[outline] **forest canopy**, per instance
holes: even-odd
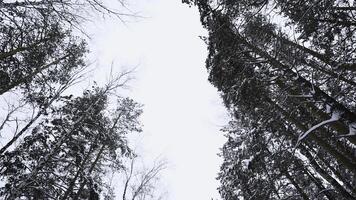
[[[123,70],[117,74],[110,72],[107,83],[100,85],[95,82],[81,92],[73,94],[69,92],[76,85],[86,79],[90,70],[87,56],[89,49],[87,44],[88,36],[83,27],[83,23],[89,21],[93,16],[114,17],[122,22],[128,17],[135,17],[133,13],[126,8],[123,1],[115,2],[122,7],[110,7],[116,3],[112,1],[109,6],[106,1],[94,0],[50,0],[32,1],[24,0],[22,1],[0,1],[0,87],[1,107],[6,106],[0,113],[0,199],[77,199],[115,199],[115,192],[107,179],[109,174],[131,170],[132,174],[127,181],[128,192],[123,198],[129,197],[133,200],[147,196],[153,195],[153,182],[166,165],[163,161],[152,167],[153,172],[127,165],[127,160],[135,159],[138,155],[132,150],[128,143],[127,134],[143,132],[140,117],[142,113],[142,105],[120,93],[120,89],[125,88],[132,77],[132,70]],[[137,177],[139,169],[141,174],[149,174],[150,178]]]
[[[223,160],[217,178],[219,182],[218,192],[223,200],[356,200],[356,3],[351,0],[183,0],[184,4],[198,7],[202,26],[207,30],[207,36],[200,36],[207,45],[208,54],[205,63],[210,83],[217,88],[231,119],[222,130],[226,140],[219,155]],[[126,18],[136,15],[125,6],[126,1],[86,0],[0,0],[0,141],[0,199],[13,200],[18,199],[107,200],[120,199],[141,200],[156,199],[157,177],[168,165],[165,161],[159,160],[151,167],[140,169],[137,165],[139,157],[129,144],[128,135],[142,132],[141,116],[144,111],[141,104],[119,92],[131,79],[131,71],[122,71],[117,74],[111,73],[106,84],[93,83],[78,94],[71,94],[69,90],[88,76],[88,35],[82,25],[93,17],[112,17],[124,23]],[[123,196],[117,197],[108,177],[117,172],[122,172]]]
[[[356,199],[356,82],[355,23],[356,8],[353,1],[343,0],[302,1],[298,0],[237,0],[183,0],[184,3],[197,6],[200,12],[201,22],[208,32],[208,37],[204,39],[208,45],[208,56],[206,60],[206,67],[209,73],[209,80],[219,91],[233,119],[223,130],[227,138],[220,155],[224,160],[218,176],[220,183],[219,192],[224,200],[250,199]]]

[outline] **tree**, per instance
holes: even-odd
[[[94,87],[84,92],[82,97],[66,100],[62,106],[53,110],[47,119],[33,129],[32,134],[25,137],[23,142],[12,151],[8,151],[2,156],[1,169],[1,176],[5,178],[6,184],[1,190],[1,195],[7,199],[14,199],[23,197],[30,198],[81,199],[98,198],[102,188],[102,178],[105,173],[104,168],[109,165],[111,169],[118,170],[122,168],[121,160],[123,156],[131,156],[131,151],[127,144],[125,135],[131,132],[140,132],[141,130],[138,118],[142,112],[139,105],[129,98],[119,98],[117,102],[117,108],[109,114],[107,108],[108,103],[107,99],[110,91],[119,85],[112,83],[103,88]]]
[[[52,106],[55,102],[59,102],[64,99],[70,98],[72,96],[64,96],[62,95],[65,91],[67,89],[78,81],[82,78],[80,71],[75,71],[79,74],[74,74],[69,77],[67,77],[67,81],[61,85],[60,85],[58,89],[54,91],[53,96],[45,97],[42,96],[41,101],[36,105],[40,108],[33,108],[34,115],[25,124],[22,128],[16,128],[15,132],[13,133],[13,137],[2,146],[0,150],[0,155],[2,154],[9,148],[22,136],[29,131],[30,127],[40,118],[44,115],[48,115],[48,112]],[[11,127],[11,121],[15,121],[17,125],[17,117],[13,120],[11,115],[15,114],[19,107],[16,107],[15,109],[9,111],[2,123],[0,130],[4,127],[5,124],[9,124]],[[20,107],[24,107],[28,102],[24,101],[20,106]]]
[[[1,80],[0,89],[0,93],[4,98],[11,92],[20,93],[18,101],[22,105],[33,108],[34,115],[21,127],[16,123],[16,130],[13,134],[7,130],[2,130],[1,134],[4,136],[14,135],[0,150],[1,155],[18,140],[22,135],[26,133],[37,120],[46,115],[52,104],[54,104],[60,101],[65,90],[81,78],[84,78],[80,74],[86,69],[85,56],[88,51],[85,39],[73,34],[73,29],[80,29],[80,24],[89,17],[88,13],[98,13],[105,15],[112,15],[123,18],[126,14],[110,8],[102,2],[96,0],[70,1],[72,0],[60,1],[29,1],[25,0],[21,1],[0,2],[0,35],[1,39],[0,44],[0,74]],[[9,116],[4,116],[4,124],[9,124]],[[16,113],[9,111],[7,112],[15,116]],[[123,8],[124,6],[123,2],[118,1]],[[83,12],[78,12],[78,10],[83,10]],[[9,98],[14,101],[12,97]]]
[[[99,199],[105,189],[103,177],[106,173],[106,169],[122,170],[122,157],[132,156],[132,152],[128,146],[125,135],[131,132],[141,132],[141,126],[138,119],[142,112],[141,106],[131,99],[122,97],[117,95],[116,108],[111,106],[110,97],[117,88],[124,86],[129,79],[126,75],[130,72],[124,72],[115,78],[111,77],[110,82],[103,87],[94,86],[90,89],[83,92],[83,96],[74,98],[73,95],[64,95],[65,91],[82,77],[82,72],[86,68],[85,57],[87,50],[85,39],[78,36],[74,29],[81,31],[85,35],[80,24],[92,14],[99,14],[105,16],[115,16],[122,20],[126,16],[134,16],[130,13],[126,13],[110,8],[100,0],[84,0],[74,1],[70,0],[50,1],[46,0],[34,1],[14,1],[0,2],[0,96],[5,97],[13,92],[20,94],[18,107],[9,106],[9,110],[0,125],[1,135],[14,135],[0,148],[0,175],[5,184],[0,190],[0,195],[5,199],[16,199],[20,198],[35,199]],[[29,107],[33,110],[30,118],[19,125],[16,113],[21,107]],[[15,125],[14,130],[4,129],[5,125]],[[119,1],[121,8],[125,8],[124,2]]]
[[[87,50],[84,40],[78,38],[71,34],[71,30],[65,27],[58,18],[51,13],[44,13],[32,12],[26,9],[16,9],[14,8],[8,9],[0,7],[3,22],[0,27],[0,32],[2,39],[0,46],[3,52],[0,56],[0,64],[2,73],[7,77],[8,81],[0,87],[0,95],[5,93],[15,88],[20,87],[26,91],[29,99],[35,101],[35,94],[30,93],[46,91],[46,83],[50,85],[65,82],[68,75],[77,68],[81,68],[84,64],[83,57]]]
[[[355,85],[354,72],[339,66],[351,66],[354,61],[354,52],[347,50],[352,47],[353,24],[337,23],[329,14],[336,18],[335,12],[347,12],[351,17],[353,9],[341,2],[331,1],[306,2],[296,1],[199,1],[183,1],[198,6],[203,26],[208,30],[209,36],[207,40],[209,53],[206,64],[209,74],[209,81],[218,88],[226,106],[230,111],[234,121],[236,121],[227,135],[229,141],[224,145],[222,156],[225,160],[222,166],[219,178],[221,182],[220,192],[224,199],[235,199],[239,197],[262,199],[283,199],[287,198],[306,199],[352,199],[356,197],[354,182],[348,177],[355,177],[355,139],[353,128],[356,118],[354,103]],[[327,26],[320,26],[310,21],[316,17],[333,19],[326,22]],[[300,28],[298,34],[286,30],[287,23],[296,24]],[[273,19],[278,15],[287,18],[277,24]],[[302,14],[306,16],[305,22],[299,22]],[[335,180],[336,176],[342,180],[342,185]],[[243,163],[250,163],[250,167],[244,167]],[[243,147],[243,151],[236,151],[239,146]],[[320,4],[325,6],[313,6],[309,4]],[[237,134],[240,139],[234,142]],[[327,182],[321,181],[320,176]],[[306,26],[314,28],[308,30]]]
[[[34,115],[26,122],[22,124],[13,132],[6,130],[1,131],[2,135],[8,137],[13,134],[15,136],[10,138],[0,150],[1,155],[10,147],[24,134],[30,129],[33,124],[47,113],[51,106],[61,99],[65,90],[81,78],[82,75],[78,75],[86,68],[83,56],[87,53],[86,44],[84,40],[72,34],[72,30],[65,25],[58,17],[54,11],[50,12],[44,8],[35,10],[30,6],[19,6],[23,3],[30,3],[29,1],[6,3],[2,1],[0,3],[0,47],[1,51],[0,56],[0,70],[4,81],[0,86],[0,95],[5,98],[13,91],[20,95],[17,99],[21,105],[32,108]],[[11,102],[17,100],[10,96]]]
[[[155,190],[157,189],[156,184],[161,172],[167,168],[167,162],[163,160],[158,160],[153,163],[152,167],[146,168],[143,165],[142,169],[137,169],[137,156],[134,156],[130,161],[129,165],[124,168],[124,184],[122,194],[122,200],[141,200],[156,199],[161,199],[161,196],[155,196],[157,191]]]
[[[26,89],[35,84],[43,87],[44,83],[59,83],[63,82],[70,71],[83,65],[83,55],[87,52],[84,40],[72,35],[72,27],[80,29],[80,23],[87,19],[89,13],[97,13],[117,16],[121,19],[125,16],[132,15],[118,11],[109,7],[101,1],[95,0],[86,0],[74,1],[70,0],[60,1],[50,1],[46,0],[36,1],[25,1],[4,2],[0,1],[0,35],[2,39],[0,42],[0,48],[2,53],[0,53],[0,70],[3,83],[0,87],[0,95],[14,88],[21,86]],[[119,1],[121,7],[125,7],[123,2]],[[83,10],[83,12],[78,12],[78,10]]]

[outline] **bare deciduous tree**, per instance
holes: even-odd
[[[162,199],[163,195],[156,196],[157,189],[156,185],[160,178],[160,173],[167,168],[168,164],[166,160],[158,159],[154,162],[152,166],[148,168],[144,167],[138,169],[137,163],[138,157],[136,156],[131,159],[129,165],[124,170],[124,175],[125,175],[123,192],[122,196],[122,200],[139,200],[158,199]]]

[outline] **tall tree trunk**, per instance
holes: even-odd
[[[99,134],[98,133],[94,141],[91,145],[87,154],[84,159],[81,163],[73,179],[70,181],[69,186],[64,194],[61,199],[64,200],[66,200],[70,194],[72,192],[76,182],[79,177],[80,174],[83,173],[84,167],[87,162],[89,158],[92,154],[94,150],[94,146],[95,146],[98,140],[99,136]]]
[[[356,198],[356,197],[354,197],[341,185],[327,172],[323,169],[322,168],[312,156],[307,149],[303,146],[301,146],[301,152],[306,156],[313,167],[318,173],[320,175],[326,180],[338,191],[340,195],[347,199],[349,199],[351,200]]]
[[[311,116],[313,116],[319,120],[322,121],[326,120],[330,118],[327,113],[319,109],[313,104],[309,102],[306,102],[305,104],[307,109],[311,111],[308,112],[311,112]],[[348,134],[349,130],[347,126],[342,122],[341,121],[337,121],[337,122],[329,124],[330,127],[338,133],[337,135],[343,135]],[[344,138],[353,144],[356,145],[356,137],[347,137],[349,138]],[[350,155],[350,158],[355,159],[356,159],[355,155]]]
[[[305,108],[310,114],[310,116],[318,121],[324,121],[331,118],[329,117],[327,113],[326,113],[318,108],[317,108],[315,104],[311,102],[304,102],[302,103],[306,106],[302,107]],[[344,135],[348,133],[349,131],[345,124],[344,123],[340,121],[336,121],[336,122],[328,124],[328,126],[331,126],[338,134],[336,135]],[[288,87],[284,82],[280,80],[276,80],[276,85],[283,90]],[[355,160],[355,155],[347,150],[347,151],[342,152],[346,155],[353,160],[354,158]],[[355,145],[356,145],[356,138],[354,137],[347,137],[349,138],[344,138],[347,140]],[[291,92],[300,93],[301,91],[297,89],[288,88]],[[329,132],[331,131],[326,131],[325,128],[321,127],[322,131],[330,133],[328,136],[331,137],[334,135]],[[267,99],[268,103],[273,101],[271,99]],[[334,142],[338,144],[341,142],[335,141]],[[337,140],[335,139],[334,139],[332,140]]]
[[[356,186],[349,185],[351,184],[346,180],[345,179],[340,173],[339,171],[334,168],[334,167],[330,165],[330,163],[325,160],[323,156],[317,155],[317,157],[322,163],[324,165],[332,171],[332,173],[334,173],[339,180],[342,181],[343,184],[351,191],[352,191],[353,195],[356,196]]]
[[[102,154],[105,149],[105,144],[103,144],[99,151],[97,155],[88,172],[88,176],[92,175],[91,174],[98,162],[101,157]],[[82,183],[81,183],[76,195],[74,196],[73,200],[78,200],[87,181],[86,180],[85,178]]]
[[[329,200],[338,200],[336,196],[335,198],[335,193],[324,187],[323,183],[322,183],[321,179],[313,175],[313,174],[309,169],[305,168],[303,170],[308,177],[309,177],[319,190],[318,194],[314,195],[317,196],[324,195]]]
[[[133,172],[134,164],[134,158],[132,158],[130,165],[130,170],[124,185],[123,195],[122,196],[122,200],[126,200],[126,195],[130,180],[131,180]]]
[[[277,34],[269,32],[271,35],[280,40],[286,44],[302,51],[303,52],[307,53],[318,59],[326,64],[330,65],[331,67],[336,68],[343,70],[356,71],[356,63],[339,63],[330,59],[329,57],[324,54],[318,52],[303,46],[294,42],[293,42],[286,38]],[[323,69],[315,66],[310,66],[317,70],[322,71],[334,77],[335,73]],[[349,82],[353,82],[352,80],[346,79],[343,78],[343,81],[347,82],[350,84]]]

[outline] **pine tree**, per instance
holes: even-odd
[[[299,1],[209,1],[199,0],[184,2],[197,5],[199,9],[203,26],[209,31],[208,46],[209,53],[206,64],[209,74],[209,81],[221,91],[222,97],[233,118],[237,123],[227,135],[228,141],[224,146],[222,156],[225,160],[222,166],[219,178],[221,182],[220,192],[224,199],[236,199],[240,197],[256,199],[283,199],[287,198],[304,199],[352,199],[356,197],[354,181],[356,167],[354,126],[356,119],[354,102],[355,86],[354,72],[344,66],[352,66],[354,54],[347,49],[352,48],[353,25],[345,22],[351,19],[342,18],[344,23],[335,22],[333,13],[347,12],[349,18],[354,10],[340,2],[322,1],[309,2]],[[292,40],[294,35],[287,28],[288,24],[294,24],[298,26],[297,40]],[[311,21],[320,18],[328,17],[329,21],[321,20],[329,26],[321,26]],[[273,19],[279,14],[283,19],[277,23]],[[306,17],[304,22],[298,21],[303,13]],[[342,180],[342,185],[335,180],[335,176]],[[242,151],[236,150],[240,147],[244,147]],[[313,7],[309,4],[319,4]],[[342,8],[339,12],[335,8]],[[346,30],[340,32],[335,29]],[[325,15],[326,10],[330,15]],[[321,181],[320,177],[327,181]],[[348,60],[344,59],[347,54]]]
[[[7,152],[2,156],[1,171],[1,176],[5,178],[6,184],[1,190],[1,195],[6,199],[14,199],[22,197],[40,199],[46,198],[63,199],[87,199],[91,198],[98,197],[103,187],[102,179],[105,172],[105,167],[118,170],[122,167],[121,161],[122,156],[131,156],[131,151],[127,144],[125,135],[131,132],[140,132],[141,130],[138,118],[142,112],[139,105],[129,98],[118,98],[117,107],[109,116],[107,108],[108,89],[96,88],[85,91],[82,97],[66,100],[62,106],[54,110],[46,120],[34,128],[31,135],[25,137],[22,143],[12,151]]]

